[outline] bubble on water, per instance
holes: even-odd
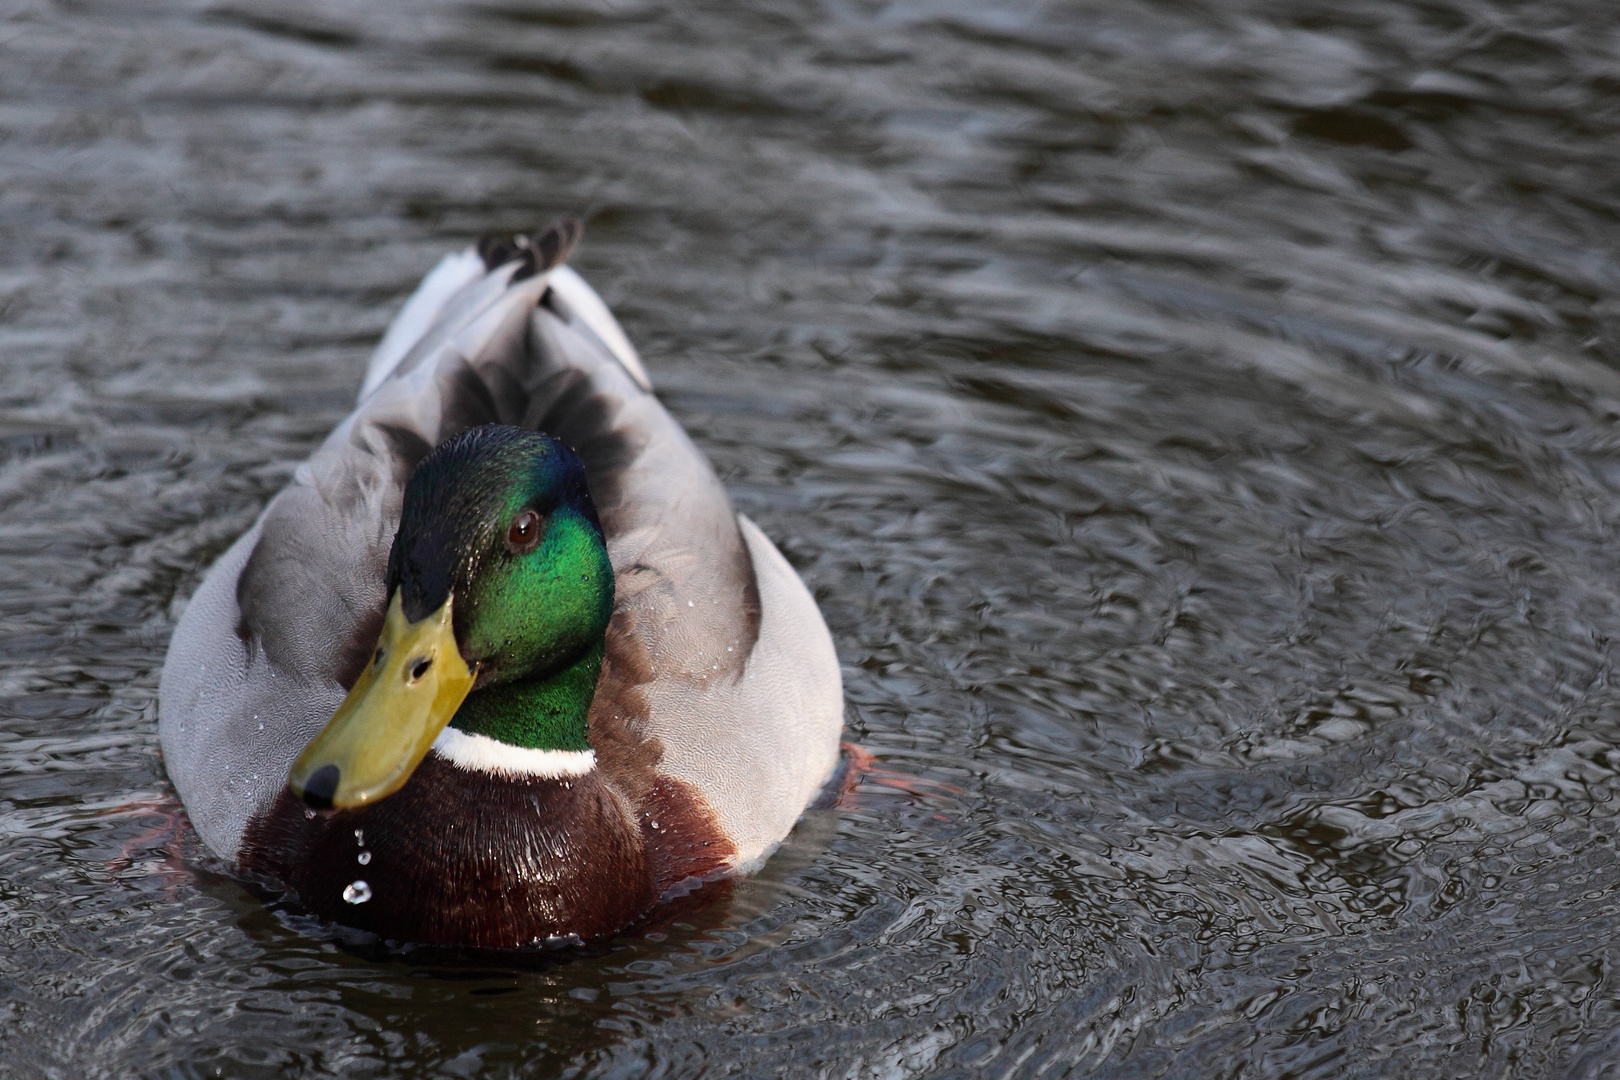
[[[342,895],[346,902],[357,905],[362,904],[370,900],[372,896],[372,892],[368,883],[363,880],[356,880],[347,886]]]
[[[361,851],[357,857],[357,860],[360,865],[368,865],[371,860],[371,853],[368,851]]]

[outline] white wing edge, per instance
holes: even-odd
[[[598,338],[644,391],[652,391],[651,382],[637,352],[605,303],[590,285],[575,271],[565,264],[557,267],[549,272],[549,282],[566,306],[572,310]]]
[[[469,283],[486,273],[482,260],[470,246],[461,252],[445,255],[422,281],[393,320],[370,358],[358,399],[363,401],[390,375],[415,344],[431,329],[447,300]]]

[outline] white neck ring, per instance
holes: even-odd
[[[594,750],[573,751],[516,747],[482,735],[468,733],[446,726],[430,747],[433,752],[463,770],[515,778],[558,779],[585,775],[596,767]]]

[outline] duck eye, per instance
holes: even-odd
[[[510,549],[515,553],[520,553],[529,549],[537,542],[540,530],[540,516],[535,510],[524,510],[514,520],[508,531],[507,542]]]

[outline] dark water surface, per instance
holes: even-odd
[[[12,0],[0,10],[0,1068],[5,1078],[162,1076],[1599,1077],[1620,1069],[1620,689],[1613,674],[1620,602],[1620,26],[1611,3],[1348,0],[771,2],[753,4]],[[762,879],[677,924],[538,971],[376,961],[276,915],[162,827],[170,796],[156,748],[156,679],[176,613],[211,563],[351,404],[366,353],[400,300],[439,255],[489,228],[534,225],[566,212],[589,223],[579,266],[615,307],[669,404],[821,600],[845,667],[851,736],[915,779],[910,792],[867,781],[850,810],[814,813]]]

